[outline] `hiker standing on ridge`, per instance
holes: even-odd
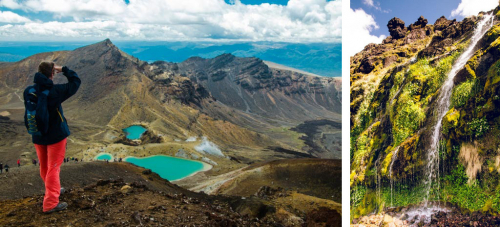
[[[20,159],[18,159],[17,162],[18,167],[20,167]]]
[[[3,173],[3,163],[0,163],[0,174]]]
[[[6,163],[5,168],[6,173],[8,173],[9,169],[9,165],[7,164]]]
[[[56,65],[52,62],[42,62],[38,67],[38,71],[33,78],[35,84],[26,88],[23,95],[26,109],[25,116],[25,124],[29,132],[32,136],[32,141],[36,149],[40,168],[40,175],[45,185],[45,194],[43,202],[43,213],[50,213],[63,210],[67,208],[67,203],[59,201],[59,196],[64,190],[60,185],[60,166],[62,165],[66,150],[67,138],[70,134],[67,122],[64,116],[61,103],[69,98],[76,93],[79,88],[81,81],[77,74],[65,66],[63,67]],[[62,72],[69,82],[65,84],[53,84],[54,75]],[[33,109],[37,109],[35,116]]]

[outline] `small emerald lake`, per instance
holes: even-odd
[[[133,157],[131,156],[124,159],[125,162],[128,162],[144,168],[149,169],[153,172],[157,173],[161,177],[170,181],[180,180],[181,179],[191,175],[199,171],[211,169],[211,166],[203,162],[185,159],[170,156],[162,155],[156,155],[142,158]],[[95,157],[95,160],[106,160],[113,161],[113,156],[108,153],[101,153]]]
[[[98,155],[95,158],[95,160],[107,160],[111,161],[113,159],[111,154],[107,153],[102,153]]]
[[[151,171],[157,173],[161,177],[170,181],[173,181],[181,179],[191,175],[197,172],[205,169],[210,167],[209,165],[199,161],[196,161],[179,158],[163,155],[156,155],[143,158],[131,157],[125,158],[125,161],[136,165],[144,168],[151,169]]]
[[[125,132],[126,136],[127,139],[134,140],[140,139],[143,133],[147,131],[147,129],[139,125],[133,125],[129,127],[128,127],[122,130]]]

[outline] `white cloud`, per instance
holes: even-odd
[[[0,11],[0,23],[21,23],[30,22],[31,20],[25,17],[19,15],[10,11]]]
[[[6,7],[12,9],[19,9],[21,6],[14,0],[0,0],[0,6]]]
[[[348,21],[347,27],[349,28],[349,35],[343,39],[348,41],[343,43],[343,50],[347,52],[351,56],[352,56],[364,49],[365,46],[370,43],[380,43],[387,37],[383,35],[377,37],[369,33],[375,29],[378,29],[379,27],[372,16],[366,13],[362,9],[358,9],[354,10],[350,9],[349,10],[347,15]]]
[[[122,0],[75,0],[71,1],[57,0],[0,0],[0,5],[13,8],[20,8],[28,12],[47,12],[52,14],[55,20],[62,18],[74,20],[70,22],[58,22],[61,30],[69,30],[59,33],[55,33],[53,38],[76,37],[82,33],[81,37],[99,39],[106,38],[106,34],[112,39],[183,40],[221,40],[270,41],[301,42],[341,42],[342,0],[329,1],[323,0],[290,0],[287,5],[264,4],[258,5],[245,5],[237,0],[232,4],[228,4],[221,0],[131,0],[128,5]],[[36,26],[52,30],[48,26],[53,25],[57,21],[17,25],[0,30],[3,34],[0,39],[9,39],[4,35],[8,33],[10,38],[17,36],[28,39],[48,35],[49,31],[32,28]]]
[[[372,0],[363,0],[363,4],[368,5],[366,6],[372,7],[379,11],[386,13],[388,13],[391,11],[389,10],[382,10],[382,8],[380,6],[380,2],[375,2]]]
[[[364,4],[368,6],[374,7],[374,3],[373,0],[363,0],[363,4]]]
[[[484,11],[489,11],[495,8],[499,4],[498,0],[462,0],[458,7],[452,11],[451,15],[452,17],[459,16],[467,17],[473,15],[477,15],[479,12]]]

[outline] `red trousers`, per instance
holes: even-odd
[[[43,212],[51,210],[57,206],[59,202],[60,190],[60,178],[59,174],[61,165],[65,156],[67,140],[66,138],[54,144],[47,145],[43,145],[35,144],[36,151],[39,161],[40,171],[40,175],[45,185],[45,194],[43,204]]]

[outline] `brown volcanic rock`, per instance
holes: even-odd
[[[457,20],[447,20],[445,16],[441,16],[443,17],[438,18],[434,24],[434,27],[435,31],[442,30],[446,29],[449,25],[455,21]]]
[[[310,227],[321,226],[329,226],[333,227],[337,226],[341,227],[341,214],[334,210],[329,209],[324,207],[321,207],[308,213],[306,218],[307,222],[304,226]]]
[[[441,30],[441,34],[434,37],[430,44],[422,51],[418,54],[421,58],[422,56],[431,57],[442,54],[446,51],[446,47],[450,47],[456,41],[461,39],[465,36],[470,36],[475,28],[475,24],[477,21],[477,17],[474,16],[466,18],[462,21],[458,22],[455,20],[452,21],[448,20],[443,16],[436,21],[434,27],[435,31]]]
[[[397,61],[398,57],[397,55],[393,55],[386,57],[384,60],[384,67],[388,67],[389,66],[395,62]]]
[[[358,67],[357,72],[361,73],[368,74],[375,68],[375,62],[373,58],[369,58],[368,56],[364,58],[361,61],[359,68]]]
[[[411,30],[409,34],[405,37],[405,43],[408,44],[409,44],[421,39],[425,39],[428,35],[430,30],[423,28],[418,28],[420,29],[415,29]]]
[[[240,58],[230,54],[224,54],[212,59],[191,58],[179,64],[179,72],[202,86],[218,101],[238,110],[261,115],[265,117],[282,121],[293,121],[311,119],[311,117],[332,118],[331,113],[340,113],[340,104],[335,79],[331,78],[307,75],[289,70],[270,67],[259,58]],[[315,113],[307,114],[303,110],[310,110]],[[304,99],[312,101],[304,103]],[[296,108],[302,105],[306,108]],[[287,109],[285,111],[279,109]]]
[[[406,29],[404,21],[396,17],[395,17],[389,21],[387,25],[388,28],[391,36],[392,36],[393,39],[397,39],[404,38],[406,35],[407,29]]]
[[[426,19],[422,16],[420,16],[415,24],[415,26],[420,26],[421,28],[425,27],[428,23],[428,20]]]
[[[64,164],[61,175],[88,175],[104,177],[124,177],[97,181],[93,178],[83,180],[78,177],[63,182],[76,184],[67,188],[67,192],[61,196],[61,201],[67,202],[69,206],[66,210],[47,215],[42,212],[43,195],[38,191],[31,190],[29,194],[23,197],[17,196],[3,200],[0,204],[0,226],[97,226],[129,226],[133,225],[156,226],[187,226],[191,225],[210,226],[273,226],[279,224],[281,220],[275,219],[271,208],[263,204],[263,200],[259,199],[245,200],[240,197],[212,196],[201,193],[195,193],[179,187],[161,178],[156,174],[150,174],[147,179],[139,173],[144,169],[124,163],[112,163],[107,164],[102,163],[92,163]],[[17,175],[36,175],[24,167],[23,171],[16,171],[17,176],[13,175],[4,180],[10,181],[17,177],[16,182],[21,186],[27,185],[27,179]],[[265,207],[255,217],[253,212],[244,214],[235,211],[249,209],[255,207]],[[43,183],[37,182],[32,187],[43,187]],[[63,170],[71,167],[73,173]]]

